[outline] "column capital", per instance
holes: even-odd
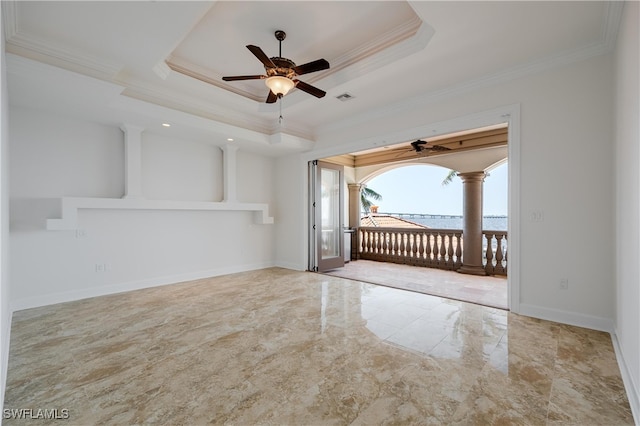
[[[356,190],[354,189],[360,190],[363,186],[363,184],[359,183],[348,183],[347,185],[350,191],[351,190]]]
[[[145,128],[140,126],[134,125],[127,123],[123,123],[120,125],[120,129],[126,134],[142,133],[145,129]]]
[[[239,145],[227,144],[220,147],[224,152],[235,152],[239,150]]]
[[[462,182],[483,182],[487,175],[486,172],[482,171],[473,171],[475,172],[470,172],[458,173],[457,176],[461,178]]]

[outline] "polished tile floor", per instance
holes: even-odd
[[[346,263],[344,267],[325,272],[330,275],[345,278],[417,292],[504,309],[508,309],[508,299],[507,278],[502,276],[479,276],[463,274],[451,271],[415,266],[367,260],[359,260]]]
[[[621,425],[633,423],[609,334],[514,315],[502,310],[323,275],[273,268],[26,310],[14,313],[4,409],[57,410],[70,418],[57,424],[292,424],[299,425],[348,424],[530,424]],[[5,424],[35,424],[33,420],[4,419]]]

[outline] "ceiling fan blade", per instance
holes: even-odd
[[[427,149],[429,149],[432,151],[445,151],[450,150],[452,149],[444,146],[438,145],[434,145],[430,147],[427,147]]]
[[[262,50],[260,47],[253,45],[247,45],[246,47],[268,68],[276,68],[276,66],[271,60]]]
[[[253,79],[263,79],[267,77],[263,75],[247,75],[245,76],[234,76],[222,77],[222,80],[227,81],[252,80]]]
[[[310,94],[318,98],[323,98],[326,94],[326,92],[311,85],[299,80],[293,80],[295,83],[297,88]]]
[[[275,103],[277,100],[278,99],[276,94],[275,94],[271,91],[269,91],[268,98],[267,96],[266,103],[270,104],[271,103]]]
[[[297,66],[293,68],[297,75],[301,75],[318,71],[329,69],[330,65],[325,59],[318,59],[318,60]]]

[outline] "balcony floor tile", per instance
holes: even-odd
[[[483,277],[436,269],[368,260],[358,260],[349,262],[342,268],[326,272],[329,275],[432,295],[508,310],[507,283],[506,277],[490,276]]]

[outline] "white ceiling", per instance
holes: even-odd
[[[536,70],[608,52],[615,42],[621,5],[617,2],[481,2],[379,1],[344,2],[314,1],[294,2],[232,2],[144,1],[111,2],[3,1],[2,6],[8,64],[9,99],[13,104],[46,109],[110,124],[133,121],[155,132],[163,121],[170,121],[175,134],[221,143],[232,136],[240,145],[264,153],[280,153],[312,149],[316,136],[328,127],[397,106],[416,98],[439,94],[483,80],[511,78]],[[224,75],[263,74],[264,67],[245,47],[248,43],[260,46],[268,56],[278,56],[278,44],[273,34],[278,28],[287,32],[281,54],[299,64],[325,57],[332,69],[299,78],[328,92],[321,100],[295,89],[282,102],[284,123],[278,124],[279,105],[262,103],[268,91],[261,80],[225,83],[219,78]],[[203,78],[197,79],[169,69],[167,62],[176,63]],[[343,103],[335,97],[348,91],[354,98]]]

